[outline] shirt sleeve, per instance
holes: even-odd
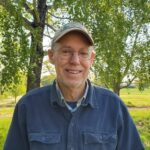
[[[144,147],[142,143],[139,135],[135,125],[125,105],[121,102],[120,101],[120,105],[118,119],[119,120],[118,127],[118,137],[117,150],[144,150]]]
[[[13,117],[8,133],[4,146],[4,150],[29,150],[29,144],[27,139],[27,135],[25,119],[25,109],[24,105],[19,105],[17,104],[15,108],[15,109]]]

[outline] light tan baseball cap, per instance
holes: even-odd
[[[88,30],[80,23],[76,22],[71,22],[69,23],[68,23],[63,26],[57,31],[56,31],[51,44],[52,48],[54,44],[55,43],[61,38],[68,33],[72,31],[76,31],[80,32],[84,35],[86,36],[89,41],[92,47],[94,44],[94,42],[92,37]]]

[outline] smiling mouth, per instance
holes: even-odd
[[[79,70],[73,70],[67,69],[66,71],[69,73],[74,74],[78,74],[82,72]]]

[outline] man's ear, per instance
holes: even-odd
[[[52,49],[48,49],[48,54],[49,60],[53,65],[54,63],[54,51]]]
[[[94,50],[93,49],[91,56],[91,65],[94,63],[95,57],[96,54]]]

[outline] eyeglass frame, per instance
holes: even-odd
[[[76,52],[72,49],[74,48],[67,47],[63,47],[65,48],[61,47],[61,44],[59,43],[55,43],[53,46],[52,50],[54,51],[61,52],[62,49],[63,49],[69,52],[67,55],[67,52],[64,55],[61,53],[62,54],[59,53],[62,58],[63,59],[66,60],[72,59],[71,58],[75,55],[73,54],[78,53],[79,60],[86,61],[90,60],[90,57],[92,53],[94,50],[93,46],[89,46],[87,50],[87,52],[88,56],[86,57],[84,52],[82,49],[80,52]],[[64,56],[62,57],[63,56],[62,55]]]

